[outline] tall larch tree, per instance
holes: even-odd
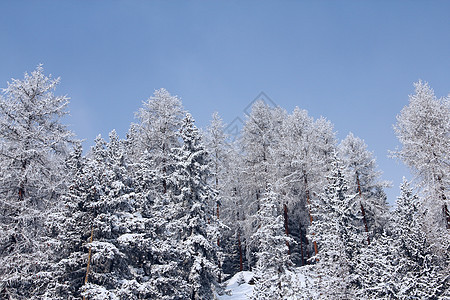
[[[409,96],[409,102],[408,106],[404,107],[397,117],[397,122],[394,126],[395,132],[402,146],[399,150],[395,151],[394,155],[402,159],[406,165],[410,167],[414,175],[420,180],[421,186],[425,189],[428,196],[422,200],[426,200],[425,209],[430,216],[429,222],[432,224],[439,223],[442,227],[450,229],[449,197],[450,173],[449,155],[450,143],[450,102],[448,98],[437,99],[434,92],[426,82],[420,81],[414,84],[415,90],[414,94]]]
[[[237,242],[235,238],[238,229],[237,225],[236,212],[238,208],[234,202],[234,197],[230,197],[233,193],[233,184],[229,177],[232,173],[231,168],[231,161],[233,149],[233,145],[229,139],[229,135],[225,133],[226,126],[217,112],[212,114],[212,120],[205,133],[205,146],[208,152],[211,166],[209,167],[211,173],[209,184],[213,186],[217,193],[216,199],[216,203],[211,203],[216,217],[224,226],[220,228],[220,233],[222,238],[217,240],[217,246],[225,250],[218,252],[220,264],[224,272],[232,272],[237,271],[237,267],[232,271],[233,266],[237,266],[238,259],[235,259],[236,249],[235,245]],[[223,274],[219,274],[219,282],[222,281]],[[226,260],[227,266],[222,265]]]
[[[60,80],[44,74],[42,66],[40,64],[32,73],[25,73],[24,79],[13,79],[2,92],[0,99],[0,155],[1,159],[0,190],[2,200],[0,204],[0,275],[0,296],[7,298],[16,298],[49,297],[47,287],[52,278],[53,250],[60,247],[57,238],[57,227],[48,217],[58,206],[58,197],[65,189],[64,181],[65,177],[62,168],[72,140],[72,134],[60,121],[67,113],[68,98],[64,96],[57,96],[53,93]]]
[[[155,91],[153,96],[143,103],[143,107],[135,114],[139,121],[138,125],[130,131],[131,136],[139,135],[138,143],[135,143],[138,149],[134,151],[137,155],[141,155],[146,151],[155,171],[160,173],[161,182],[156,183],[155,189],[162,193],[166,193],[168,188],[167,178],[173,170],[169,170],[172,164],[170,152],[172,148],[179,146],[179,140],[177,132],[179,131],[184,114],[181,100],[176,96],[171,95],[168,91],[163,88]]]
[[[381,173],[376,170],[376,162],[371,152],[367,151],[367,146],[364,141],[350,133],[339,145],[339,153],[344,165],[344,170],[349,186],[349,190],[358,194],[355,199],[359,208],[359,214],[361,218],[364,229],[367,235],[367,242],[368,244],[375,234],[382,232],[388,217],[388,207],[386,197],[384,190],[389,184],[380,180]]]
[[[271,182],[274,175],[274,163],[273,150],[278,143],[279,136],[278,132],[281,128],[280,124],[282,120],[280,117],[280,111],[271,107],[262,101],[258,100],[253,105],[242,130],[240,144],[242,148],[242,157],[243,161],[241,167],[243,191],[245,192],[243,200],[245,204],[246,210],[244,214],[246,218],[244,233],[246,241],[250,241],[250,237],[256,230],[252,219],[260,208],[262,195],[266,189],[269,182]],[[254,256],[252,252],[253,246],[247,243],[247,261],[250,267],[254,266],[255,262]]]
[[[291,245],[292,249],[291,253],[297,260],[300,265],[304,265],[309,254],[306,245],[306,232],[312,220],[312,216],[309,210],[309,205],[311,198],[311,185],[321,176],[322,170],[321,166],[315,158],[314,147],[314,122],[313,118],[309,116],[306,110],[302,110],[296,107],[292,113],[288,115],[283,125],[282,136],[280,140],[280,146],[275,149],[279,184],[284,200],[283,207],[285,218],[285,234],[294,235],[298,245]]]

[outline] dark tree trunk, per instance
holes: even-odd
[[[310,193],[308,189],[308,183],[306,174],[304,174],[304,181],[306,192],[306,197],[308,208],[308,212],[310,220],[310,224],[312,224],[313,220],[310,207],[311,203],[310,198]],[[314,241],[313,243],[315,255],[319,254],[318,253],[318,247],[316,242]],[[314,233],[311,234],[314,235]]]
[[[238,244],[239,260],[239,264],[240,268],[239,266],[240,271],[243,271],[243,257],[241,241],[240,234],[238,231]]]
[[[300,224],[300,245],[301,261],[301,265],[304,266],[305,264],[304,255],[303,242],[303,238],[302,227]]]

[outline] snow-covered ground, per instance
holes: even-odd
[[[228,292],[226,295],[218,296],[218,299],[223,300],[245,300],[249,299],[253,291],[253,285],[247,283],[253,278],[253,273],[248,271],[244,271],[236,274],[226,282],[226,289]]]
[[[225,295],[217,296],[218,300],[249,300],[253,292],[254,285],[249,283],[253,277],[255,273],[247,271],[242,271],[244,272],[239,272],[232,277],[226,281],[226,291],[227,291]],[[295,283],[296,288],[300,289],[306,287],[306,283],[312,279],[308,278],[304,274],[312,271],[306,270],[303,266],[295,269],[291,274],[291,278]],[[296,295],[288,298],[291,299],[297,299]]]

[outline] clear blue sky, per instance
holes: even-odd
[[[290,111],[296,106],[306,109],[315,118],[323,116],[332,121],[341,140],[350,131],[364,139],[376,157],[384,179],[393,181],[395,187],[388,191],[389,201],[394,202],[403,175],[409,176],[406,168],[386,156],[398,144],[392,129],[395,117],[408,102],[408,95],[414,92],[412,82],[422,79],[428,81],[439,97],[450,93],[450,1],[192,1],[0,1],[0,86],[4,87],[10,78],[22,78],[25,71],[32,71],[38,63],[43,63],[45,71],[63,79],[56,93],[71,96],[69,124],[79,138],[87,139],[85,146],[90,146],[98,132],[105,136],[114,128],[123,138],[134,117],[134,113],[155,89],[163,87],[182,98],[185,108],[191,112],[200,127],[206,126],[213,111],[218,111],[226,122],[230,122],[237,116],[242,117],[244,108],[263,90],[275,103]]]

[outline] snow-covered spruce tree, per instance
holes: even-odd
[[[323,299],[351,299],[353,292],[353,287],[355,278],[355,258],[359,252],[363,239],[362,230],[358,225],[359,221],[355,215],[354,199],[356,195],[348,191],[347,183],[344,177],[342,164],[335,153],[334,160],[331,165],[329,173],[327,177],[328,182],[323,191],[318,198],[313,200],[311,206],[314,219],[309,229],[309,233],[308,238],[317,243],[319,249],[318,254],[312,257],[311,260],[315,261],[314,270],[317,275],[315,288]]]
[[[367,248],[363,249],[356,259],[357,263],[357,277],[360,288],[355,292],[359,297],[369,299],[444,299],[448,298],[450,284],[449,280],[448,267],[441,264],[441,260],[434,253],[428,238],[423,230],[422,220],[417,205],[420,199],[413,192],[405,178],[401,186],[401,194],[397,201],[397,207],[393,212],[389,230],[378,236],[374,240]]]
[[[208,185],[208,178],[210,173],[208,157],[199,132],[191,115],[187,113],[182,123],[180,135],[182,142],[182,146],[173,150],[173,159],[175,163],[174,171],[169,178],[168,183],[169,190],[165,196],[167,200],[163,214],[167,219],[163,240],[160,245],[160,263],[156,268],[160,271],[157,285],[162,293],[164,299],[214,299],[214,287],[217,282],[217,240],[218,236],[217,221],[208,203],[212,203],[217,193]]]
[[[393,230],[395,238],[396,254],[398,258],[398,263],[396,266],[395,278],[397,286],[397,297],[400,299],[437,299],[445,293],[449,291],[450,283],[448,265],[442,265],[432,249],[430,242],[428,238],[423,230],[423,226],[417,206],[419,199],[413,192],[408,182],[404,180],[401,186],[401,194],[396,203],[397,207],[393,213]],[[448,252],[447,254],[447,263],[448,261]]]
[[[361,217],[363,226],[367,235],[367,242],[369,243],[376,233],[381,233],[388,217],[388,208],[386,200],[386,196],[383,189],[388,186],[388,182],[382,182],[379,178],[382,172],[376,171],[376,163],[372,154],[367,150],[367,146],[364,141],[350,133],[339,145],[339,153],[344,165],[344,169],[350,191],[357,193],[359,195],[355,199],[358,203],[359,208],[359,213]]]
[[[285,233],[283,217],[279,210],[280,206],[277,195],[272,189],[270,184],[261,199],[261,206],[256,216],[257,230],[252,236],[253,243],[257,245],[257,250],[256,254],[257,260],[255,271],[256,284],[252,295],[252,299],[284,299],[290,295],[293,289],[291,285],[292,283],[291,274],[292,262],[288,253],[288,245],[293,243],[293,239],[289,238]]]
[[[143,103],[143,107],[135,114],[140,123],[132,128],[130,136],[138,136],[136,139],[137,143],[134,143],[137,149],[133,152],[139,156],[147,150],[150,161],[153,165],[153,169],[160,174],[161,181],[156,183],[155,189],[163,193],[167,193],[167,178],[173,170],[168,170],[173,163],[169,154],[172,148],[179,147],[179,141],[177,132],[179,131],[184,114],[184,112],[181,101],[177,96],[173,96],[166,90],[162,88],[155,91],[153,96]],[[138,160],[138,158],[133,158],[133,160]]]
[[[413,173],[420,181],[427,195],[421,200],[426,200],[421,205],[423,210],[427,212],[428,221],[430,225],[434,224],[444,228],[450,229],[450,204],[449,200],[450,172],[450,151],[450,102],[449,98],[437,99],[433,91],[426,82],[419,81],[415,85],[415,94],[409,96],[409,105],[403,108],[401,112],[397,117],[397,122],[394,126],[395,132],[403,147],[393,154],[402,159],[411,169]]]
[[[373,238],[368,246],[362,247],[361,251],[355,258],[356,266],[355,270],[358,289],[355,290],[355,295],[360,299],[397,299],[398,288],[396,271],[399,264],[398,249],[396,245],[396,236],[389,230],[385,228],[384,231]],[[385,227],[396,226],[394,224]]]
[[[58,208],[58,197],[64,190],[64,160],[72,139],[72,133],[61,123],[61,119],[66,113],[68,98],[64,96],[55,96],[53,92],[60,80],[44,75],[42,66],[40,65],[31,74],[25,73],[24,80],[12,79],[0,97],[0,191],[1,195],[0,210],[0,298],[26,298],[51,297],[47,290],[48,285],[52,278],[52,270],[53,262],[58,259],[54,254],[54,250],[60,247],[56,238],[57,226],[47,225],[48,216]]]
[[[67,216],[64,225],[65,234],[60,238],[66,241],[65,245],[68,253],[67,257],[60,262],[60,268],[63,269],[65,274],[58,280],[70,288],[62,296],[80,297],[85,288],[83,287],[86,278],[88,261],[92,271],[92,252],[88,251],[90,239],[91,235],[94,241],[99,241],[102,237],[102,228],[94,228],[94,222],[100,213],[99,204],[103,195],[108,183],[110,175],[108,165],[108,153],[105,140],[98,136],[95,141],[95,145],[92,147],[88,157],[84,158],[80,168],[70,169],[73,177],[70,184],[69,192],[63,200],[68,208]],[[92,281],[92,272],[89,272],[88,281]],[[91,293],[91,297],[95,297],[94,293]]]
[[[396,252],[394,237],[386,232],[384,232],[372,239],[370,245],[361,249],[361,253],[355,258],[356,262],[356,279],[358,283],[358,287],[355,291],[355,295],[360,299],[397,299],[397,278],[395,278],[396,266],[398,263],[397,250]]]
[[[96,140],[94,146],[80,168],[76,172],[68,195],[64,200],[69,209],[65,223],[68,256],[58,264],[67,273],[59,281],[70,287],[70,291],[62,291],[61,298],[87,296],[88,299],[100,299],[111,298],[128,299],[152,297],[154,294],[149,283],[151,259],[151,243],[154,239],[153,220],[148,217],[147,199],[144,194],[135,192],[136,188],[135,183],[128,170],[126,152],[123,144],[114,131],[110,133],[110,140],[107,144],[99,135]]]
[[[80,142],[76,142],[72,151],[68,156],[66,160],[66,170],[69,180],[67,180],[68,190],[61,196],[59,201],[63,204],[65,209],[51,217],[59,224],[59,230],[58,239],[62,246],[58,255],[61,259],[56,265],[54,275],[53,299],[67,299],[71,297],[80,297],[79,290],[83,283],[86,273],[87,254],[85,250],[84,245],[89,235],[90,214],[86,212],[86,208],[84,204],[80,199],[85,199],[90,192],[93,186],[92,180],[86,176],[85,172],[86,168],[86,160],[82,153],[82,147]]]

